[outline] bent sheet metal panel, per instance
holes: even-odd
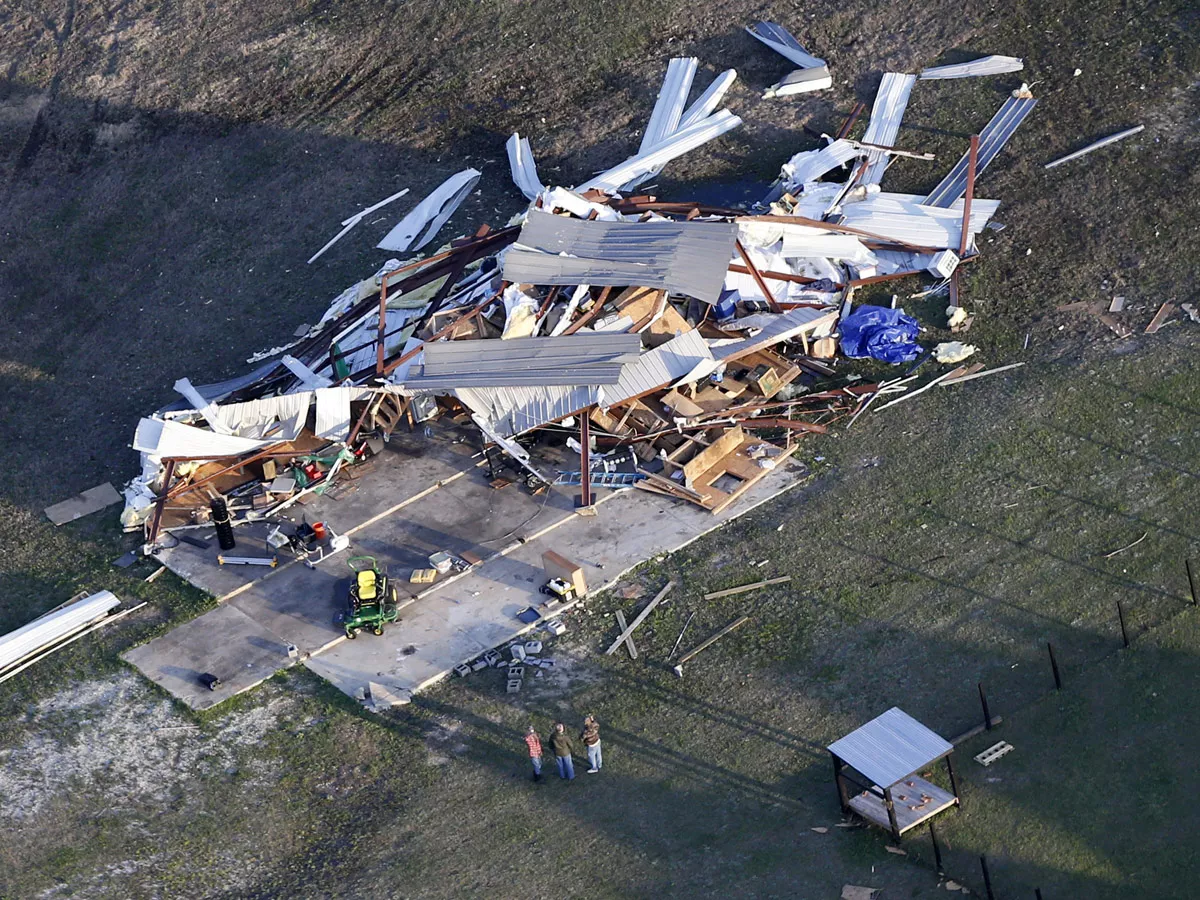
[[[506,252],[503,277],[508,282],[547,285],[568,285],[583,284],[617,286],[634,285],[661,288],[715,304],[734,248],[737,232],[735,223],[659,222],[636,223],[588,221],[562,217],[534,210],[530,212],[517,243]]]
[[[1009,96],[981,133],[976,165],[976,176],[985,170],[1038,102],[1036,98],[1022,98]],[[925,199],[925,205],[947,208],[965,195],[969,157],[969,150]]]
[[[742,124],[742,119],[725,109],[681,129],[646,153],[640,153],[609,169],[575,188],[577,192],[582,193],[594,188],[612,192],[638,175],[660,168],[666,163],[718,137]]]
[[[843,207],[844,225],[860,229],[882,237],[915,245],[944,249],[958,249],[962,226],[962,202],[958,201],[947,209],[925,205],[913,195],[881,194],[861,202],[848,203]],[[977,199],[973,201],[969,223],[969,232],[973,235],[982,230],[998,208],[1000,201]]]
[[[746,27],[745,30],[753,37],[802,68],[815,68],[825,66],[827,62],[808,53],[793,35],[780,25],[764,21]]]
[[[693,57],[671,59],[659,93],[643,136],[638,153],[644,155],[679,130],[687,98],[690,93],[699,60]],[[638,174],[622,187],[627,190],[632,189],[655,175],[661,167]]]
[[[583,365],[635,361],[641,352],[641,340],[639,335],[590,333],[561,337],[539,337],[519,338],[502,341],[456,341],[436,342],[426,346],[424,363],[426,375],[441,375],[494,369],[501,366],[519,369],[542,369],[565,365]]]
[[[883,75],[875,100],[868,126],[861,141],[889,147],[894,146],[898,132],[916,76],[889,72]],[[888,165],[888,156],[883,150],[868,150],[868,167],[861,181],[865,184],[879,184]]]
[[[953,745],[897,707],[892,708],[829,746],[828,750],[882,788],[887,788],[952,751]]]
[[[974,77],[1015,72],[1023,69],[1023,59],[1004,56],[992,55],[968,62],[923,69],[920,74],[920,80],[953,79],[967,77]]]
[[[486,422],[495,433],[505,437],[515,437],[527,431],[576,413],[599,402],[601,389],[594,386],[531,386],[521,387],[457,388],[453,394],[476,415]]]

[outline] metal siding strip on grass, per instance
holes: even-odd
[[[980,134],[979,148],[976,167],[976,176],[980,175],[992,161],[1038,102],[1035,98],[1021,98],[1009,96]],[[947,208],[965,195],[969,152],[959,160],[942,181],[925,199],[925,205]]]

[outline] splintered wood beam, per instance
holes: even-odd
[[[703,599],[708,600],[717,599],[735,595],[773,585],[791,582],[791,576],[783,576],[776,578],[770,579],[715,592],[709,593],[704,595]]]
[[[759,289],[763,294],[772,312],[780,312],[781,309],[776,299],[749,255],[741,241],[737,240],[735,244],[737,249]]]
[[[792,273],[784,273],[766,270],[759,270],[759,274],[763,278],[801,284],[811,284],[825,279],[817,279]],[[728,270],[736,273],[753,275],[755,271],[748,267],[730,263]],[[840,289],[846,286],[842,283],[834,282],[834,289]]]
[[[562,334],[565,336],[573,334],[596,317],[606,302],[612,290],[612,286],[605,286],[602,290],[591,309],[586,312],[566,329]]]
[[[389,374],[405,362],[411,359],[421,352],[427,344],[432,343],[452,332],[459,324],[479,313],[487,306],[501,296],[507,284],[502,284],[501,290],[490,295],[466,313],[450,322],[443,328],[429,338],[384,366],[381,375]]]
[[[585,508],[592,506],[592,498],[590,478],[590,419],[587,411],[580,415],[580,444],[581,498],[581,506]]]

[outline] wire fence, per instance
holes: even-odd
[[[1012,649],[1020,660],[1006,667],[996,666],[982,680],[961,691],[953,706],[963,715],[962,731],[951,739],[956,745],[987,731],[1001,727],[1004,718],[1028,710],[1055,692],[1069,692],[1092,670],[1127,650],[1136,650],[1138,639],[1167,625],[1188,610],[1200,607],[1200,566],[1189,559],[1182,563],[1186,577],[1186,594],[1143,593],[1137,598],[1112,599],[1108,623],[1093,621],[1090,626],[1059,626],[1051,639]],[[933,869],[939,876],[979,891],[990,900],[1003,900],[1030,895],[1040,900],[1053,900],[1040,886],[1007,889],[994,875],[986,854],[978,857],[950,853],[932,818],[922,833],[908,835],[905,846],[910,861]],[[993,854],[993,861],[1003,854]]]

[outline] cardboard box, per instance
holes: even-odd
[[[543,568],[547,578],[561,578],[573,585],[576,595],[580,597],[586,596],[587,588],[582,568],[559,554],[552,550],[543,553],[542,558]]]

